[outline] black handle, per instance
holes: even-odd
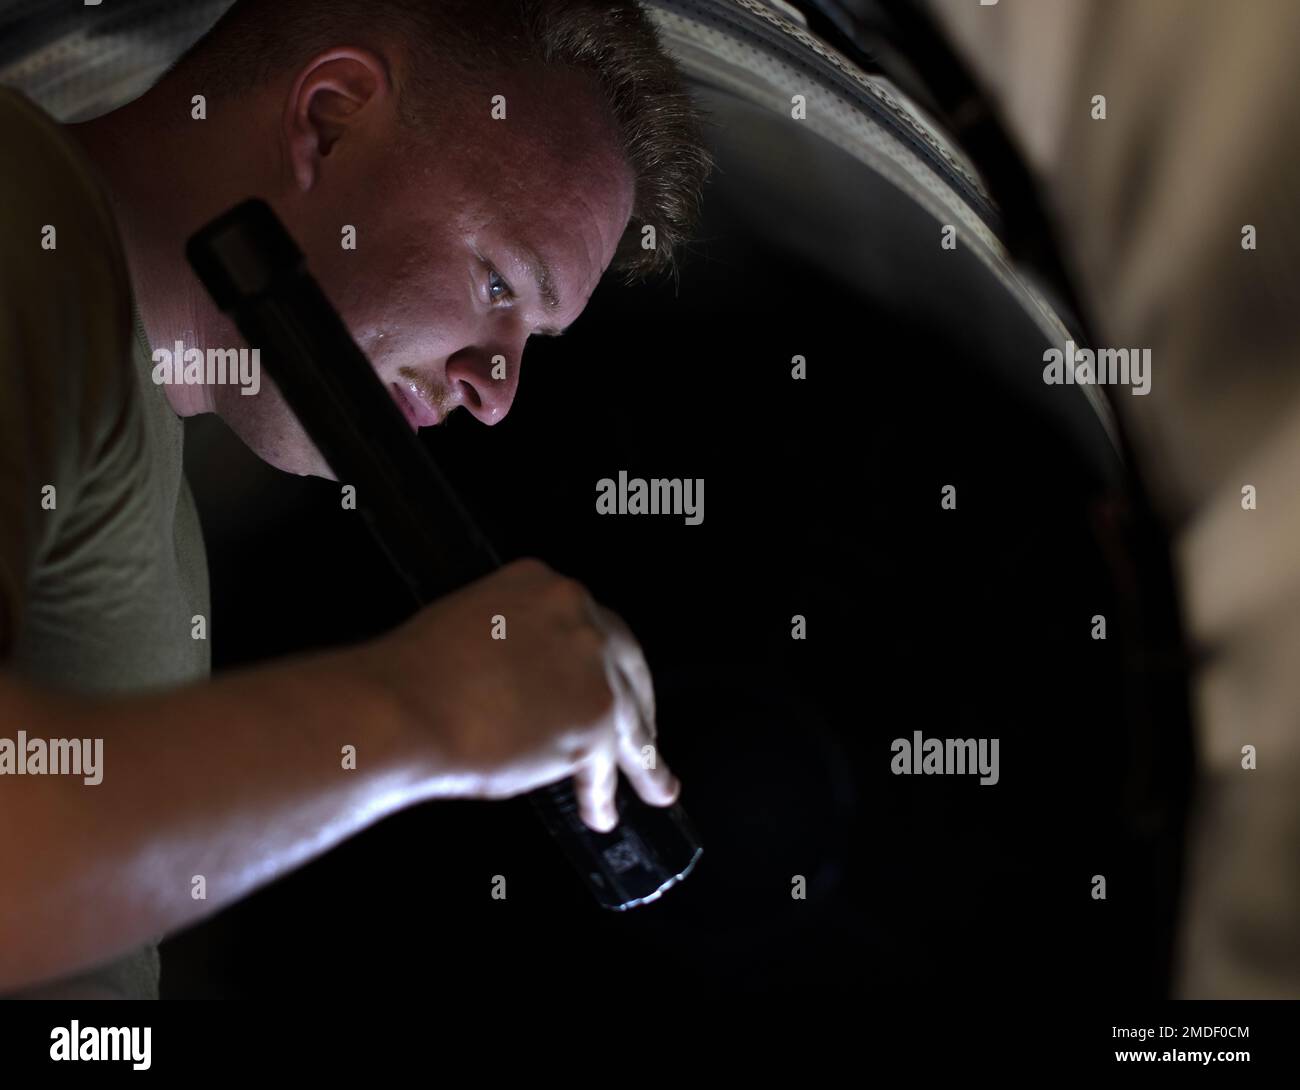
[[[419,602],[427,603],[500,567],[500,560],[456,496],[305,265],[304,257],[271,208],[262,200],[247,200],[201,229],[186,245],[187,258],[219,308],[231,316],[251,348],[256,348],[278,388],[339,480],[355,486],[358,509]],[[608,834],[594,832],[579,818],[571,779],[529,793],[538,814],[603,906],[621,911],[653,900],[690,873],[703,850],[680,803],[666,808],[648,806],[620,778],[616,800],[620,823]]]

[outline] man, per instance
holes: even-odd
[[[645,769],[640,754],[656,735],[651,675],[630,632],[574,583],[535,561],[520,561],[438,603],[380,641],[206,682],[206,568],[193,504],[181,472],[181,417],[216,411],[263,460],[292,473],[331,474],[269,381],[252,397],[238,384],[155,382],[153,348],[232,349],[242,342],[185,265],[183,243],[194,230],[251,193],[271,202],[413,428],[439,423],[458,408],[491,425],[509,412],[527,337],[560,333],[579,316],[602,274],[615,263],[633,277],[665,267],[691,223],[709,165],[686,94],[636,4],[591,1],[243,0],[142,99],[94,121],[63,130],[18,94],[0,92],[0,131],[12,163],[0,185],[0,724],[54,753],[57,739],[102,743],[99,781],[34,763],[0,777],[0,990],[52,996],[157,996],[156,938],[220,909],[394,811],[431,798],[506,798],[573,775],[584,821],[607,830],[619,768],[647,803],[669,805],[680,787],[662,759]],[[508,639],[492,640],[493,616],[507,617]]]

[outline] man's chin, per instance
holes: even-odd
[[[217,414],[249,450],[261,461],[280,471],[299,476],[319,477],[331,481],[337,479],[330,467],[288,406],[273,383],[267,377],[258,395],[250,397],[240,396],[229,387],[218,387],[214,400]]]
[[[232,429],[247,449],[262,462],[282,472],[302,477],[317,477],[329,480],[337,479],[323,456],[300,429],[295,426],[292,441],[286,442],[279,437],[270,439],[263,433],[248,435],[236,427]]]
[[[245,404],[236,403],[234,407],[239,412],[221,411],[230,407],[218,404],[218,413],[243,444],[261,461],[280,471],[299,476],[319,477],[328,480],[337,479],[326,460],[281,400],[266,399],[264,390],[262,396]]]
[[[295,475],[307,477],[315,477],[333,481],[338,479],[325,460],[313,446],[309,450],[296,452],[291,456],[275,462],[268,458],[262,458],[276,468]]]

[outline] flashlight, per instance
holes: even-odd
[[[292,410],[337,477],[356,486],[357,504],[374,536],[421,604],[499,569],[501,562],[393,401],[330,302],[305,267],[303,255],[268,204],[251,198],[211,222],[188,240],[186,257],[217,306],[232,318],[251,348],[255,348]],[[658,808],[645,803],[620,777],[614,800],[619,822],[608,834],[592,830],[580,818],[571,779],[528,793],[537,815],[603,907],[621,911],[654,901],[692,872],[703,848],[681,804]]]

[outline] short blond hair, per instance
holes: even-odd
[[[446,92],[449,71],[460,85],[487,86],[493,74],[531,63],[585,72],[594,77],[615,121],[622,153],[635,178],[633,213],[611,266],[630,283],[676,267],[676,256],[697,226],[703,188],[713,164],[703,141],[701,120],[677,67],[661,47],[655,27],[635,0],[239,0],[177,65],[198,69],[208,96],[236,95],[267,82],[332,45],[370,45],[377,37],[398,42],[408,51],[409,77],[401,92],[401,118],[416,130],[430,118],[427,106]],[[644,227],[654,227],[654,248],[643,246]]]

